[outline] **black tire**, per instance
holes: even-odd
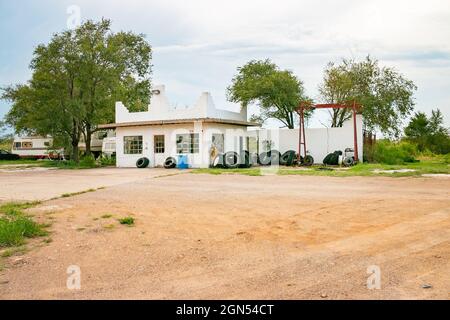
[[[214,159],[212,163],[212,167],[215,168],[223,168],[224,166],[224,154],[218,154]]]
[[[273,165],[279,165],[280,163],[281,153],[277,150],[271,150],[270,153],[270,164]]]
[[[343,165],[347,167],[349,167],[353,165],[354,165],[354,158],[352,157],[345,157],[343,160]]]
[[[296,152],[292,150],[287,150],[280,158],[280,165],[290,166],[293,165],[296,156]]]
[[[314,158],[312,156],[308,155],[306,156],[305,157],[303,161],[303,165],[308,166],[310,166],[314,164]]]
[[[240,163],[239,158],[239,156],[237,152],[230,151],[230,152],[225,153],[224,158],[224,166],[227,168],[231,169],[238,168]]]
[[[271,152],[269,151],[267,152],[263,152],[259,155],[258,160],[260,165],[270,165],[271,161]]]
[[[150,160],[148,158],[144,157],[143,158],[139,158],[136,163],[137,168],[144,168],[148,167],[149,163],[150,165]]]
[[[330,161],[333,155],[333,153],[329,153],[331,154],[327,154],[325,158],[323,160],[323,164],[328,165],[332,164],[330,162]]]
[[[337,153],[333,153],[333,155],[332,153],[328,164],[333,165],[338,165],[339,161],[339,155]]]
[[[250,168],[252,164],[251,161],[249,152],[246,149],[241,155],[240,163],[239,167],[242,168]]]
[[[169,157],[165,160],[164,164],[164,168],[169,169],[171,169],[176,168],[177,162],[175,158],[173,157]]]

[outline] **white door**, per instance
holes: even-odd
[[[154,166],[163,166],[166,158],[165,155],[165,136],[163,135],[154,135]]]

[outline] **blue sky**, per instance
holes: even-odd
[[[171,104],[192,105],[203,90],[211,92],[217,106],[222,108],[235,109],[239,107],[226,101],[225,91],[238,66],[252,59],[270,58],[282,68],[291,69],[304,83],[308,95],[318,99],[318,89],[326,63],[344,58],[362,58],[368,54],[379,59],[381,64],[395,68],[415,82],[419,89],[416,94],[416,109],[429,113],[434,108],[439,107],[445,115],[446,125],[450,126],[450,4],[449,0],[405,1],[324,0],[318,1],[281,0],[275,1],[260,0],[256,1],[208,1],[204,0],[180,1],[170,0],[162,1],[114,0],[104,1],[26,0],[16,1],[0,0],[0,87],[27,81],[30,77],[29,65],[34,47],[39,44],[48,42],[52,34],[67,29],[68,7],[75,4],[81,9],[81,19],[99,19],[103,17],[112,19],[114,30],[129,30],[145,34],[153,47],[154,83],[165,83]],[[325,116],[319,114],[311,124],[319,126],[326,121]],[[0,118],[7,112],[9,105],[2,101],[0,105]]]

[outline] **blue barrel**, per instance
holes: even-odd
[[[187,155],[178,155],[177,167],[181,169],[187,169],[189,167],[188,164],[188,159]]]

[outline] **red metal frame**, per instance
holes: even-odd
[[[358,152],[357,135],[356,114],[361,110],[361,106],[354,101],[349,104],[316,104],[300,103],[300,104],[296,111],[299,115],[300,119],[299,124],[299,140],[298,161],[300,164],[302,144],[305,158],[306,156],[306,140],[304,118],[304,113],[305,109],[322,109],[329,108],[336,109],[351,108],[353,112],[353,118],[354,140],[354,148],[355,162],[359,161]]]

